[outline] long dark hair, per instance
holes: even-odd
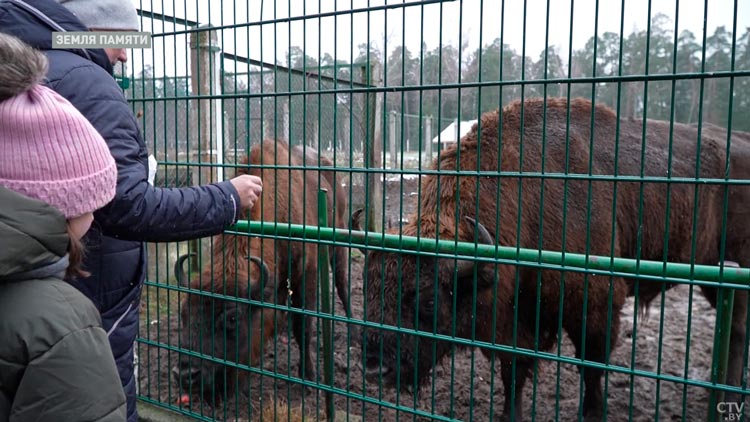
[[[76,278],[85,278],[91,276],[88,272],[83,270],[82,266],[85,255],[85,246],[82,241],[76,238],[71,232],[70,224],[67,228],[68,235],[70,239],[68,252],[69,254],[69,265],[66,271],[65,278],[69,280]]]

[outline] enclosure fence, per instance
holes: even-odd
[[[244,2],[186,2],[139,2],[142,30],[153,33],[153,48],[128,52],[130,60],[117,76],[157,164],[154,188],[187,188],[219,182],[249,171],[264,178],[264,192],[255,209],[213,237],[151,244],[136,351],[139,404],[201,421],[292,420],[553,420],[745,420],[748,386],[748,290],[750,275],[750,5],[737,1],[605,2],[493,1]]]

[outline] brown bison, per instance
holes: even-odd
[[[347,209],[348,202],[345,190],[337,178],[336,172],[331,170],[320,170],[321,184],[327,190],[328,200],[328,225],[337,228],[348,229],[349,218]],[[334,273],[334,279],[339,296],[348,317],[352,318],[351,306],[348,299],[348,282],[349,278],[348,267],[348,248],[340,246],[335,246],[329,260]],[[306,166],[334,168],[334,163],[326,157],[318,154],[312,147],[297,145],[292,148],[293,156],[300,159],[304,156],[304,162]],[[305,169],[311,177],[318,181],[317,171]]]
[[[181,347],[219,359],[257,367],[266,345],[273,341],[279,320],[274,308],[254,306],[215,296],[216,294],[247,299],[264,300],[284,304],[288,300],[293,308],[316,310],[318,257],[318,246],[312,242],[287,241],[264,237],[222,234],[214,237],[212,261],[208,263],[200,274],[189,281],[190,287],[209,294],[191,294],[181,303]],[[252,148],[248,157],[240,162],[248,168],[241,168],[238,173],[248,173],[262,177],[264,189],[258,201],[245,217],[250,220],[318,226],[317,199],[319,187],[333,191],[324,179],[320,184],[313,172],[287,169],[301,164],[301,158],[290,151],[286,142],[267,140]],[[194,393],[202,392],[205,399],[218,399],[232,392],[235,386],[244,383],[247,372],[238,372],[222,362],[195,359],[188,355],[181,355],[179,363],[172,371],[186,391]],[[311,330],[302,314],[292,311],[291,320],[294,337],[300,351],[299,377],[313,379],[313,367],[310,351]],[[179,258],[175,270],[181,284],[187,283],[182,266],[187,255]],[[338,294],[345,306],[349,303],[346,289],[342,288],[342,281],[337,279]],[[275,165],[282,168],[267,168]],[[258,265],[247,265],[250,261]]]
[[[420,202],[421,214],[411,215],[399,234],[519,247],[597,255],[686,262],[714,265],[722,259],[749,264],[748,225],[741,220],[750,204],[748,187],[731,187],[725,256],[720,255],[724,189],[721,185],[648,183],[567,177],[562,174],[605,175],[696,177],[697,131],[690,126],[675,124],[671,138],[669,122],[647,121],[645,151],[642,155],[643,121],[619,119],[613,111],[585,100],[546,99],[530,99],[481,116],[480,121],[459,143],[443,151],[433,167],[444,171],[489,172],[479,176],[431,175],[424,177]],[[513,345],[533,350],[549,350],[558,338],[559,320],[575,346],[576,357],[604,363],[618,340],[620,312],[627,296],[637,294],[643,308],[660,292],[664,284],[613,277],[506,264],[466,261],[373,250],[367,252],[364,276],[367,321],[503,345]],[[362,344],[368,378],[382,376],[386,382],[406,391],[418,388],[427,380],[429,371],[452,349],[449,342],[422,335],[418,336],[370,327],[363,331]],[[505,395],[503,418],[522,420],[523,388],[534,362],[530,356],[517,355],[514,375],[511,353],[498,352]],[[705,134],[700,139],[700,178],[725,178],[725,140]],[[586,390],[581,409],[587,419],[602,418],[601,368],[580,367]],[[744,330],[746,298],[738,293],[732,337],[732,379],[739,379]],[[732,178],[747,178],[750,144],[737,142],[732,149]],[[716,289],[703,288],[705,296],[715,305]],[[533,173],[537,176],[497,175],[497,171]],[[352,228],[360,228],[361,209],[352,216]],[[481,348],[488,359],[494,351]],[[670,138],[673,142],[671,160],[668,151]],[[538,177],[541,172],[559,177]],[[515,401],[511,400],[515,376]],[[697,239],[691,238],[695,226]]]

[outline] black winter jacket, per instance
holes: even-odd
[[[93,125],[105,139],[117,163],[118,173],[116,196],[112,202],[95,213],[95,222],[84,240],[87,247],[87,259],[83,267],[93,276],[72,283],[91,299],[101,313],[104,328],[108,331],[109,338],[128,400],[128,421],[135,422],[135,381],[133,371],[133,346],[138,332],[139,302],[147,268],[145,242],[161,242],[185,240],[218,234],[234,223],[240,215],[240,201],[237,192],[229,181],[204,186],[177,189],[152,187],[148,182],[148,152],[135,117],[113,75],[113,68],[103,49],[73,50],[52,49],[51,32],[56,31],[83,31],[87,30],[74,15],[54,0],[0,0],[0,31],[14,35],[47,54],[50,64],[46,84],[71,102]]]

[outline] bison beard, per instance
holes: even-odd
[[[662,283],[566,272],[563,280],[559,271],[490,263],[467,264],[448,259],[380,251],[368,251],[363,275],[367,307],[365,318],[371,322],[535,350],[535,329],[539,327],[538,350],[550,350],[557,340],[558,319],[576,348],[576,357],[605,363],[618,338],[620,313],[627,296],[638,292],[642,312],[661,291]],[[428,176],[423,178],[419,215],[412,215],[399,234],[473,242],[476,235],[481,242],[509,246],[599,255],[635,258],[639,246],[641,259],[690,262],[695,185],[671,184],[669,195],[665,183],[646,183],[642,191],[644,207],[640,207],[641,183],[618,181],[615,210],[613,182],[601,180],[521,178],[509,176]],[[532,99],[516,103],[485,115],[459,143],[445,150],[433,165],[441,170],[492,171],[531,172],[639,176],[642,163],[646,176],[666,177],[669,167],[670,123],[647,121],[645,162],[641,163],[642,121],[620,120],[610,109],[583,100],[547,99]],[[430,371],[452,349],[449,342],[368,327],[362,334],[362,347],[368,374],[404,390],[422,385]],[[722,259],[750,264],[747,223],[741,223],[750,206],[747,187],[731,186],[725,257],[720,256],[723,186],[698,185],[696,264],[714,265]],[[532,358],[516,355],[515,402],[511,402],[513,372],[511,354],[499,353],[505,397],[503,417],[522,419],[523,389],[533,363]],[[698,133],[694,127],[674,123],[671,171],[673,177],[696,177],[695,162]],[[701,136],[700,178],[724,178],[726,134],[714,128]],[[741,373],[747,293],[736,291],[729,382],[738,385]],[[580,368],[586,389],[581,408],[586,419],[602,419],[603,403],[600,368]],[[732,134],[732,178],[747,178],[750,147],[747,134]],[[703,293],[715,307],[716,290],[704,286]],[[352,216],[352,227],[361,228],[359,211]],[[669,227],[666,227],[666,198],[670,199]],[[489,360],[494,352],[486,348],[481,350]],[[584,311],[586,315],[585,339],[582,334]],[[517,286],[519,294],[516,308],[513,299]]]
[[[282,303],[289,298],[292,307],[314,310],[316,306],[318,246],[310,242],[288,241],[238,235],[221,234],[213,238],[212,257],[201,274],[188,282],[192,289],[229,296]],[[318,226],[317,203],[318,189],[326,189],[329,193],[329,219],[337,228],[346,228],[343,211],[347,205],[340,189],[333,189],[333,171],[322,172],[320,180],[315,170],[289,170],[282,167],[302,165],[305,152],[298,148],[292,149],[283,141],[267,140],[249,150],[249,156],[239,163],[247,166],[238,172],[260,176],[264,183],[264,189],[259,200],[244,218],[249,220]],[[273,342],[276,331],[275,309],[248,305],[207,295],[190,294],[181,304],[181,348],[246,365],[257,366],[266,346]],[[203,399],[216,401],[231,393],[246,381],[247,371],[238,371],[224,364],[181,355],[179,366],[173,368],[173,374],[187,393],[203,392]],[[299,377],[313,380],[313,367],[310,347],[311,331],[306,316],[295,313],[291,316],[293,333],[300,352]],[[347,289],[348,278],[345,249],[337,248],[330,259],[335,262],[334,279],[338,294],[347,312],[351,317]],[[187,286],[188,280],[182,267],[187,254],[176,261],[175,270],[180,285]],[[308,151],[308,165],[317,164],[317,158]],[[331,205],[336,194],[336,214]],[[288,297],[287,280],[293,293]],[[331,163],[323,158],[323,165]]]

